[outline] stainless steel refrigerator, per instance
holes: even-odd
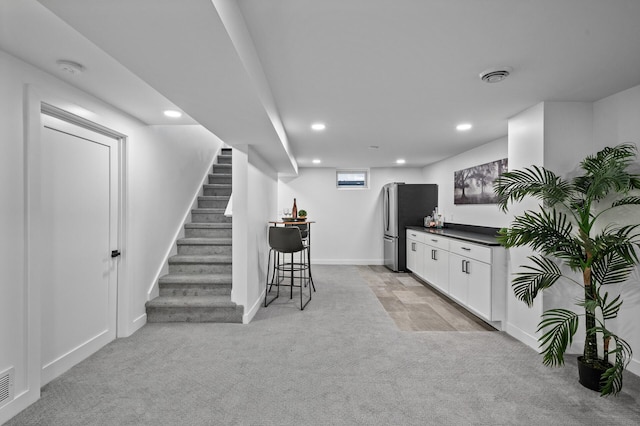
[[[384,238],[384,263],[390,270],[397,271],[406,271],[406,226],[424,226],[424,217],[430,215],[437,205],[438,201],[438,189],[436,184],[416,184],[390,183],[383,186],[383,216]]]

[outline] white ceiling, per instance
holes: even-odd
[[[271,0],[171,0],[39,0],[68,25],[33,0],[3,0],[0,48],[55,74],[55,59],[74,59],[86,65],[88,70],[72,83],[150,124],[162,122],[158,115],[167,103],[173,103],[231,145],[250,144],[280,171],[291,172],[298,166],[311,166],[311,158],[321,158],[323,167],[369,167],[394,166],[396,158],[406,158],[406,167],[426,165],[506,135],[507,118],[541,101],[595,101],[640,83],[640,0]],[[488,67],[513,66],[513,74],[501,84],[485,84],[477,76]],[[459,122],[472,122],[474,129],[462,134],[454,129]],[[320,133],[309,130],[313,121],[325,121],[327,129]]]

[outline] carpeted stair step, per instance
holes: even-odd
[[[228,255],[177,255],[169,258],[168,262],[170,274],[232,274],[232,257]]]
[[[211,184],[232,184],[232,175],[230,174],[217,173],[213,174],[209,174],[208,179],[208,183]]]
[[[229,201],[229,196],[198,196],[198,208],[220,208],[225,209]]]
[[[232,172],[232,165],[230,164],[214,164],[212,169],[214,174],[231,174]]]
[[[232,256],[232,238],[185,238],[177,240],[178,255],[225,255]]]
[[[209,322],[242,323],[243,308],[230,300],[229,296],[223,295],[218,296],[176,296],[161,296],[149,301],[146,305],[148,322]]]
[[[203,195],[208,196],[230,196],[232,191],[232,184],[204,184],[203,187]]]
[[[185,224],[185,237],[190,238],[232,238],[232,223],[189,223]]]
[[[217,160],[218,158],[218,164],[232,164],[232,156],[231,154],[227,154],[229,155],[222,153],[224,154],[218,155]]]
[[[230,295],[232,287],[232,278],[231,274],[171,274],[161,277],[158,281],[160,296],[199,296],[222,295]]]
[[[197,208],[192,210],[192,222],[199,223],[232,223],[232,218],[224,215],[226,209],[222,208]]]

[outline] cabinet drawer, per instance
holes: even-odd
[[[441,237],[436,235],[429,234],[425,234],[424,243],[433,247],[446,251],[450,251],[450,238]]]
[[[425,233],[417,231],[411,230],[407,230],[406,233],[406,238],[407,240],[416,241],[422,243],[424,243],[427,236]]]
[[[462,241],[457,241],[451,240],[449,250],[453,253],[455,253],[465,257],[477,260],[486,263],[492,263],[492,251],[491,247],[479,245]]]

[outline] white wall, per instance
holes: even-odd
[[[119,307],[119,336],[128,335],[144,324],[146,293],[162,265],[166,253],[205,171],[221,142],[198,126],[169,127],[165,126],[149,127],[85,93],[5,53],[0,51],[0,204],[0,269],[3,275],[0,285],[0,372],[13,365],[16,371],[15,390],[17,399],[0,409],[0,424],[39,398],[40,345],[39,286],[36,264],[28,264],[27,247],[29,224],[37,227],[39,215],[48,214],[37,210],[38,173],[28,159],[37,158],[38,143],[28,144],[37,140],[37,133],[25,131],[25,125],[39,121],[39,103],[30,101],[42,100],[64,109],[71,105],[80,106],[96,114],[90,119],[127,136],[125,171],[125,239],[121,246],[119,286],[125,296]],[[27,188],[34,192],[27,198]],[[26,179],[32,179],[29,186]]]
[[[509,170],[515,170],[536,165],[543,165],[544,159],[544,104],[539,104],[509,119],[508,124],[508,132]],[[534,349],[538,348],[537,338],[538,340],[537,326],[539,322],[543,304],[540,298],[534,301],[534,305],[530,309],[522,302],[516,299],[510,284],[507,289],[507,312],[506,331],[510,334]],[[528,247],[510,248],[508,254],[508,278],[512,280],[512,274],[519,272],[519,265],[528,264],[527,256],[534,254]],[[504,215],[510,224],[515,215],[519,215],[528,209],[536,209],[538,204],[535,200],[526,200],[514,205],[510,205],[508,214]]]
[[[212,171],[209,167],[222,144],[217,137],[199,125],[161,126],[156,125],[142,128],[137,138],[134,133],[128,145],[128,235],[127,262],[132,263],[130,281],[142,284],[135,287],[135,294],[128,300],[131,305],[131,314],[138,321],[146,315],[144,304],[147,300],[149,287],[154,286],[174,245],[176,236],[182,229],[185,217],[189,216],[193,199],[201,188],[202,180]]]
[[[278,185],[278,205],[270,212],[272,221],[282,214],[282,208],[291,207],[296,197],[298,210],[303,209],[308,212],[309,220],[315,221],[311,229],[312,247],[311,254],[313,263],[320,264],[383,264],[382,211],[382,202],[381,191],[384,184],[392,182],[419,183],[431,183],[423,179],[421,169],[397,167],[393,168],[370,168],[370,182],[369,189],[336,189],[336,170],[332,168],[301,168],[297,177],[280,177]]]
[[[432,164],[423,168],[423,177],[426,182],[439,184],[439,209],[444,215],[447,222],[493,227],[501,227],[509,225],[505,215],[501,214],[495,204],[454,205],[454,172],[460,170],[508,157],[507,138],[503,137],[461,154]]]
[[[640,150],[640,85],[593,103],[594,122],[593,120],[594,152],[606,146],[611,146],[625,142],[633,142]],[[640,324],[638,320],[640,316],[640,268],[637,267],[635,272],[629,281],[619,286],[615,286],[609,290],[612,295],[620,292],[624,301],[618,318],[607,324],[630,344],[634,352],[634,357],[628,369],[640,376]],[[632,208],[618,214],[619,223],[638,223],[640,216],[639,208]],[[640,160],[636,164],[636,169],[640,168]]]
[[[233,280],[232,301],[244,307],[243,323],[248,323],[258,311],[264,295],[266,276],[268,249],[267,233],[268,221],[274,219],[272,212],[276,210],[277,190],[277,173],[250,147],[245,146],[234,149],[233,154]]]

